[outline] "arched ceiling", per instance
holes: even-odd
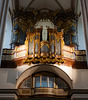
[[[42,9],[47,9],[55,11],[55,10],[60,9],[58,10],[63,9],[65,10],[71,8],[72,10],[72,5],[74,1],[74,0],[15,0],[18,6],[18,3],[17,2],[19,1],[19,8],[23,7],[23,8],[27,10],[27,9],[32,8],[39,10]]]

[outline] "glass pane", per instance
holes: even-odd
[[[29,87],[30,87],[29,83],[26,83],[26,86]]]
[[[47,76],[42,76],[41,83],[41,87],[47,87],[48,83],[47,82]]]
[[[50,82],[49,83],[49,87],[54,87],[54,83]]]
[[[41,82],[41,87],[47,87],[48,83],[47,85],[47,82]]]
[[[22,87],[20,88],[31,88],[31,78],[26,79],[22,84]]]
[[[30,80],[30,78],[25,81],[29,82]]]
[[[40,82],[40,76],[36,76],[38,77],[35,77],[35,82]]]
[[[40,87],[40,76],[36,77],[35,78],[35,87]]]
[[[42,76],[42,81],[47,81],[47,76]]]
[[[35,87],[40,87],[40,82],[36,82],[35,85]]]
[[[49,77],[49,82],[54,82],[54,77]]]
[[[26,87],[25,86],[25,82],[22,83],[22,88]]]

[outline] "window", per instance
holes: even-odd
[[[69,89],[69,87],[67,83],[62,79],[59,77],[58,77],[55,75],[51,73],[47,72],[40,72],[42,73],[33,74],[35,75],[31,76],[25,80],[23,82],[20,86],[20,88],[40,88],[38,87],[42,88],[46,87],[47,88],[52,88],[65,89]]]
[[[38,76],[36,77],[35,78],[35,87],[53,87],[54,89],[54,77],[44,76]]]
[[[32,78],[31,77],[27,79],[22,83],[21,87],[22,85],[22,88],[31,88],[32,84],[31,86],[32,81],[31,83]]]
[[[49,77],[49,87],[54,87],[54,77]]]
[[[41,79],[41,87],[48,87],[47,78],[47,76],[42,76]]]
[[[40,76],[36,76],[38,77],[35,77],[35,87],[40,87]]]

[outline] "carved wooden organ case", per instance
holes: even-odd
[[[42,40],[42,29],[40,28],[36,29],[33,29],[35,30],[31,33],[30,31],[27,31],[27,37],[25,43],[26,44],[28,53],[27,54],[28,58],[27,56],[26,62],[31,63],[54,63],[58,62],[59,63],[63,62],[62,55],[62,48],[64,44],[63,37],[63,30],[60,32],[58,32],[54,29],[47,28],[49,29],[47,29],[48,39],[45,41]]]

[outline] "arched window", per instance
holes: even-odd
[[[56,75],[52,73],[48,72],[41,72],[37,73],[29,77],[22,82],[19,88],[38,88],[40,87],[43,88],[41,87],[45,88],[43,87],[52,88],[65,89],[69,89],[69,87],[67,83],[62,79]]]
[[[28,77],[25,81],[23,81],[20,87],[21,88],[31,88],[32,86],[31,82],[32,84],[32,77]]]

